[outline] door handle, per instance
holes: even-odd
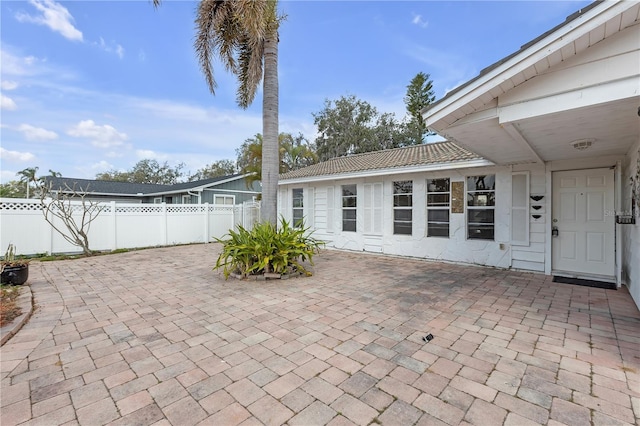
[[[559,230],[557,226],[553,226],[552,229],[552,237],[558,237],[559,235]]]

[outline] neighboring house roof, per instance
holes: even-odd
[[[368,174],[372,172],[401,171],[411,168],[425,169],[437,165],[467,164],[473,162],[477,165],[487,165],[491,164],[478,155],[459,146],[452,142],[444,141],[400,148],[377,151],[335,158],[303,168],[282,174],[279,179],[284,182],[292,180],[315,180],[319,177],[335,178],[339,175]]]
[[[246,175],[236,174],[195,181],[179,183],[171,185],[135,183],[100,180],[94,180],[73,178],[57,177],[46,177],[47,185],[50,183],[53,190],[57,190],[68,191],[68,188],[97,195],[126,196],[150,196],[201,190],[207,187],[214,186],[231,181],[244,178]]]
[[[95,180],[60,177],[45,177],[48,186],[50,184],[52,189],[66,191],[70,188],[79,192],[85,192],[97,195],[109,195],[132,196],[165,190],[171,187],[171,185],[147,184],[99,180]]]

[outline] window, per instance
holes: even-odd
[[[156,204],[161,204],[162,202],[162,197],[154,197],[153,199],[153,203]]]
[[[292,188],[292,199],[293,213],[292,217],[293,221],[293,226],[298,228],[303,227],[303,188]]]
[[[189,204],[193,201],[191,201],[191,196],[189,195],[183,195],[182,198],[182,203],[185,204]]]
[[[234,205],[234,196],[230,195],[214,195],[214,204],[217,205]]]
[[[450,178],[442,178],[440,179],[427,179],[427,237],[449,237],[450,189]]]
[[[394,234],[408,235],[412,235],[412,181],[400,181],[398,182],[393,182],[394,222]]]
[[[356,232],[356,220],[357,198],[357,185],[342,185],[342,227],[343,231]]]
[[[471,176],[467,177],[467,215],[468,239],[481,239],[494,240],[494,226],[495,220],[494,216],[495,208],[495,175],[484,175],[480,176]]]

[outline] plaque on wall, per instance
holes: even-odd
[[[461,181],[457,182],[451,182],[451,213],[464,213],[464,182]]]

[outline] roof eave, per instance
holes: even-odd
[[[438,132],[445,130],[448,126],[445,119],[465,105],[489,92],[518,73],[533,65],[555,51],[572,42],[582,35],[603,24],[633,5],[626,2],[601,2],[587,8],[585,12],[560,25],[536,42],[530,42],[527,47],[499,61],[497,66],[471,80],[451,92],[439,101],[431,105],[422,113],[427,127]]]
[[[342,173],[304,177],[278,180],[279,185],[297,184],[304,183],[357,178],[376,177],[380,176],[426,172],[480,167],[495,166],[493,162],[483,159],[476,159],[472,160],[438,163],[433,164],[398,167]]]

